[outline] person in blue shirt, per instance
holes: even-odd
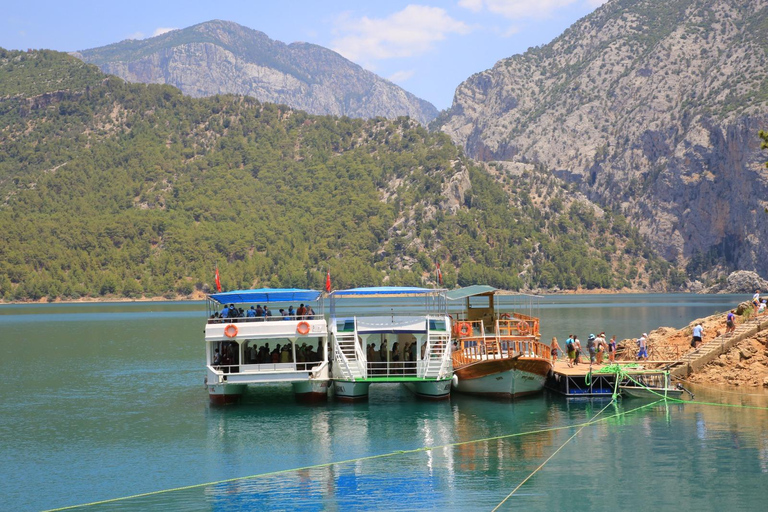
[[[701,324],[697,324],[692,331],[692,337],[691,346],[696,349],[702,342],[703,328]]]
[[[251,306],[249,310],[247,310],[247,312],[246,316],[249,318],[255,318],[256,316],[256,312],[254,306]]]
[[[566,341],[566,348],[568,360],[568,367],[573,367],[573,362],[575,358],[575,349],[574,345],[573,334],[569,334],[569,336]]]
[[[727,314],[726,321],[726,334],[733,333],[735,330],[735,312],[736,311],[732,310]]]
[[[295,311],[292,305],[290,305],[288,309],[288,315],[293,318],[295,315]]]
[[[228,318],[229,316],[229,307],[226,305],[225,304],[221,312],[220,313],[220,318]]]

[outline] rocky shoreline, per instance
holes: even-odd
[[[757,333],[735,344],[731,349],[689,376],[686,381],[699,384],[727,385],[737,387],[768,387],[768,329]],[[694,350],[690,345],[693,327],[700,323],[704,329],[703,344],[726,332],[726,312],[695,320],[682,329],[661,327],[650,332],[648,338],[649,361],[676,361],[686,354]],[[634,360],[636,352],[636,339],[621,340],[618,346],[620,353],[618,359],[626,361]],[[737,325],[753,315],[751,306],[746,302],[734,307],[737,313]]]

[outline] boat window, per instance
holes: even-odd
[[[469,309],[485,309],[490,307],[490,298],[486,296],[474,296],[469,299]]]
[[[342,320],[337,322],[337,331],[340,332],[354,332],[354,320]]]
[[[429,322],[429,329],[433,331],[446,331],[447,329],[445,320],[440,320],[430,319]]]

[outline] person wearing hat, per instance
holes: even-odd
[[[591,334],[588,336],[587,347],[590,359],[590,363],[595,363],[596,357],[596,341],[595,343],[596,338],[594,334]]]
[[[648,360],[647,347],[647,333],[643,333],[643,334],[637,341],[639,347],[638,360],[643,359]]]

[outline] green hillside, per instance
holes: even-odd
[[[0,262],[0,296],[5,300],[37,300],[43,298],[174,296],[209,290],[217,264],[226,289],[260,286],[321,287],[328,268],[335,288],[379,284],[420,285],[433,281],[435,261],[441,261],[446,287],[480,282],[507,288],[536,287],[586,288],[658,285],[676,277],[669,267],[649,252],[640,237],[620,216],[596,214],[588,203],[573,200],[569,189],[545,173],[510,174],[501,169],[479,167],[467,160],[445,134],[432,134],[406,118],[394,121],[320,117],[243,97],[223,96],[193,100],[172,87],[128,84],[56,52],[0,52],[0,143]]]

